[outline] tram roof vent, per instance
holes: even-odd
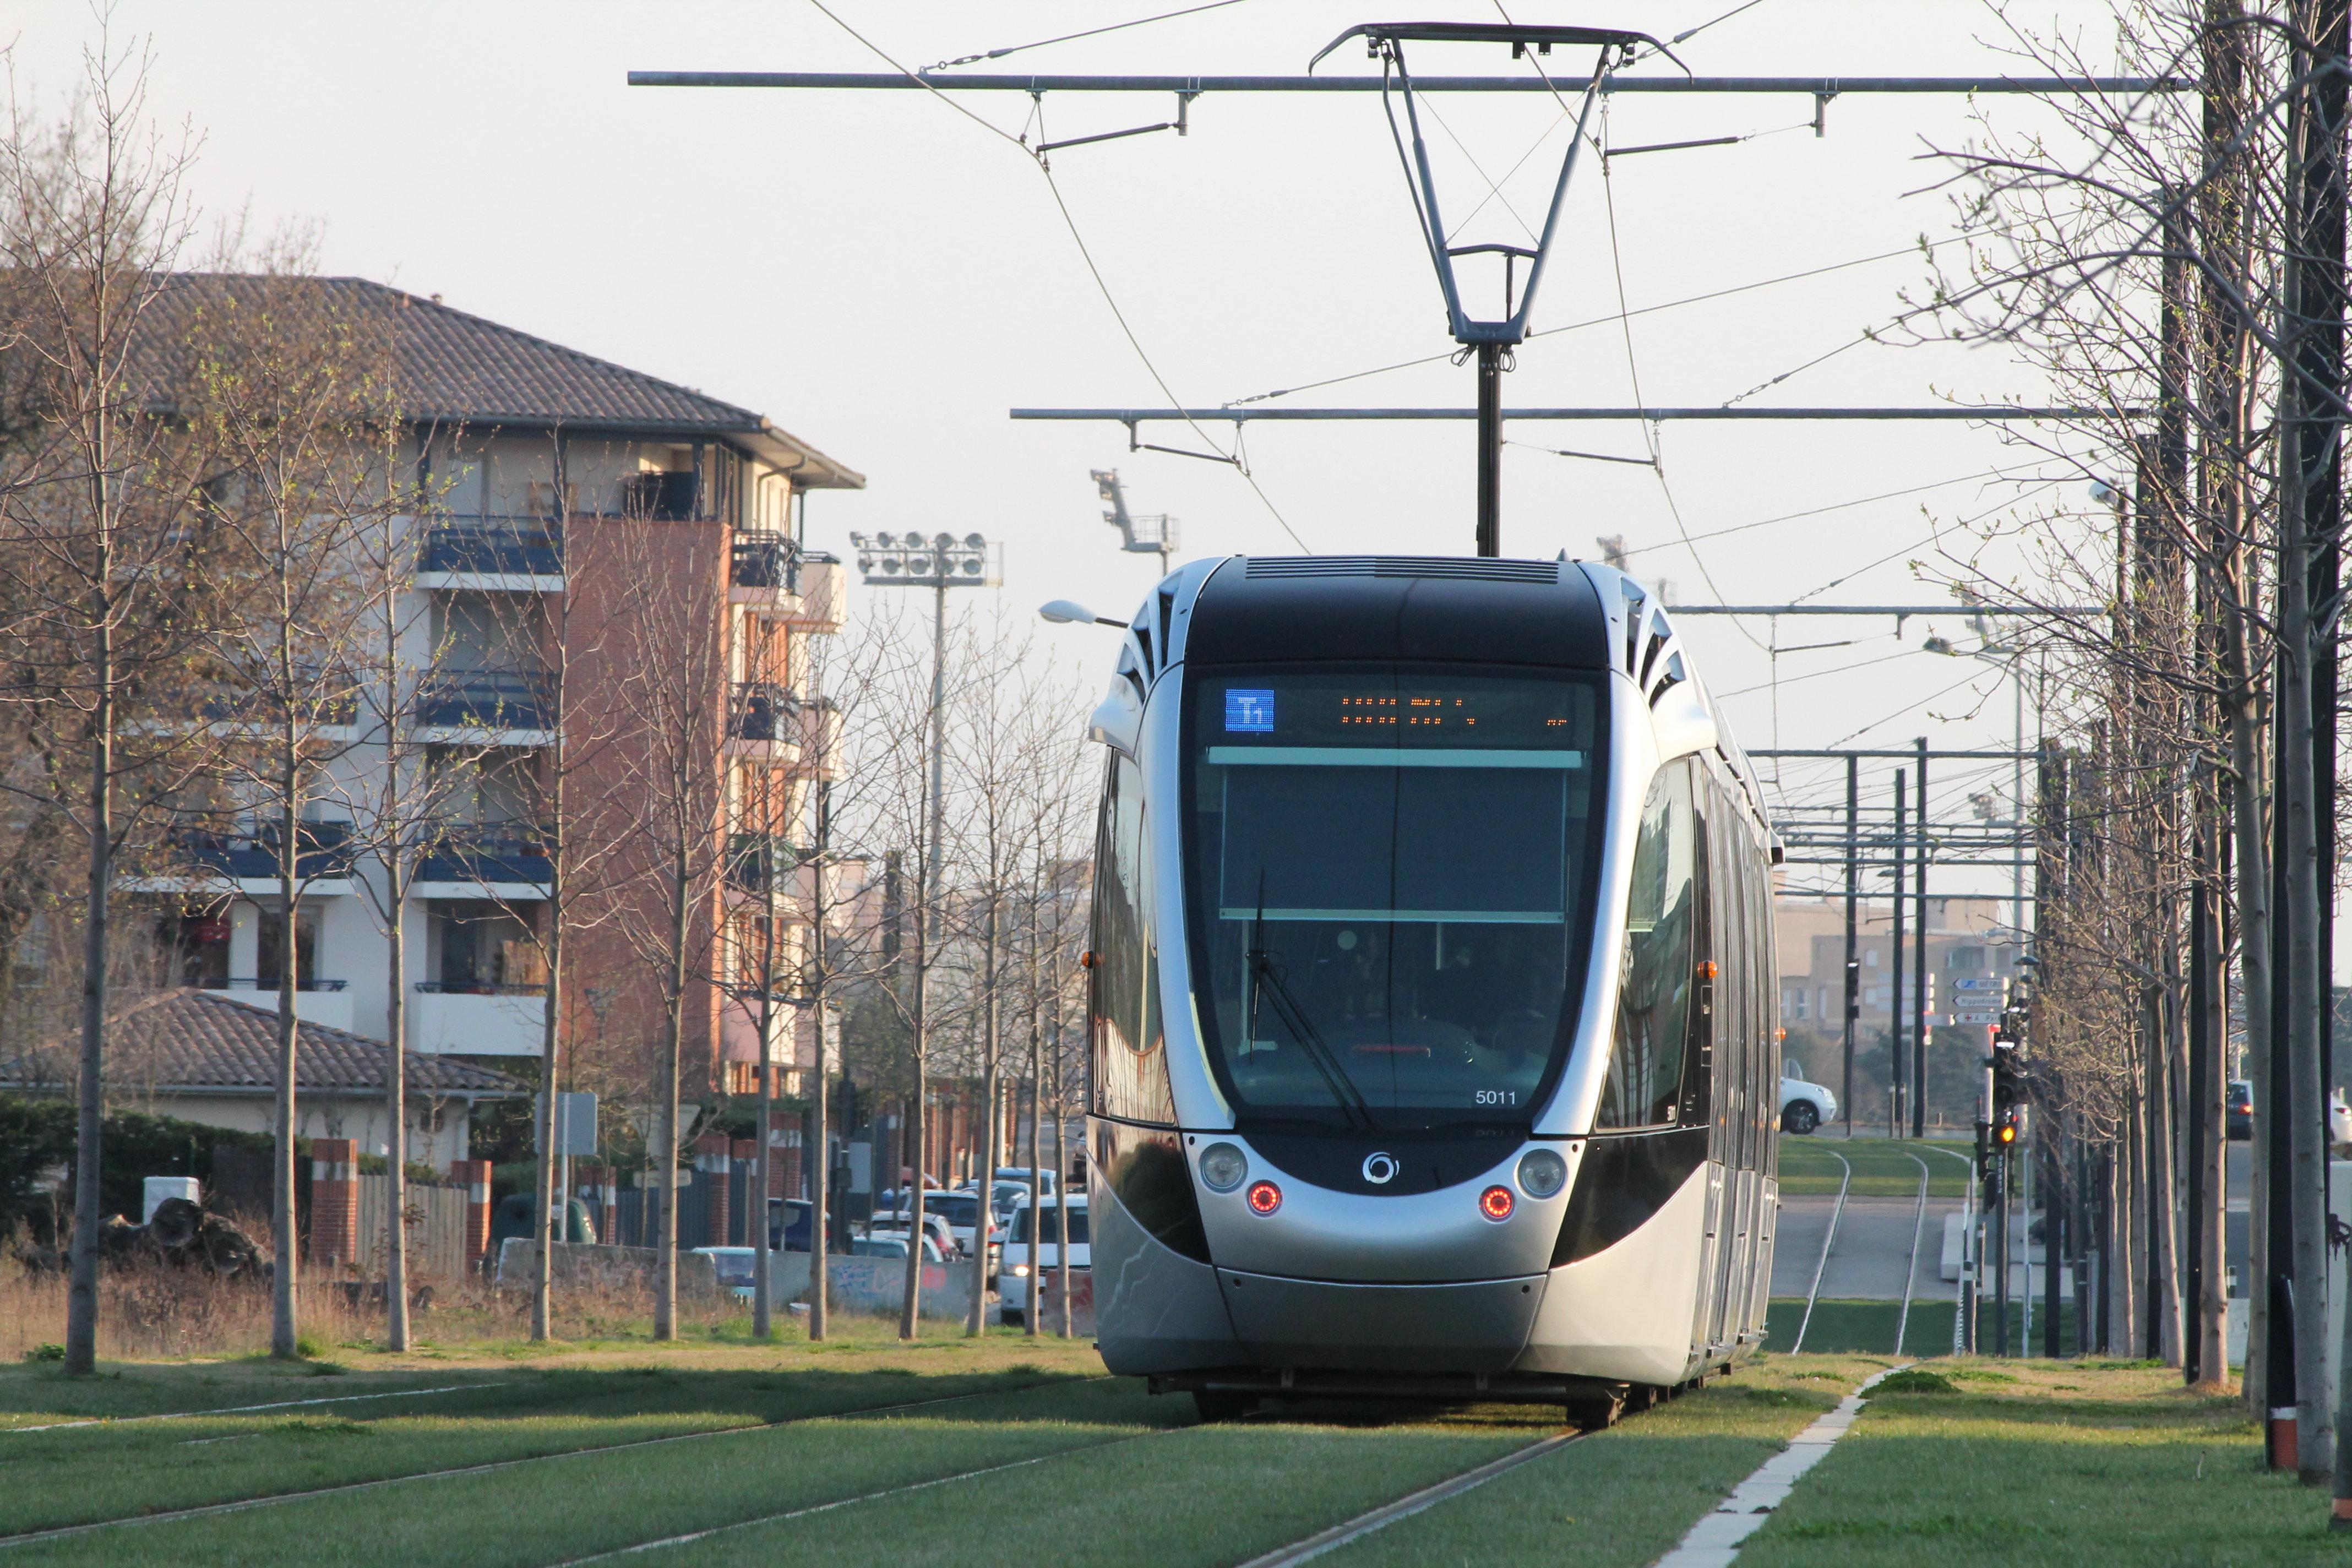
[[[1245,574],[1252,579],[1373,578],[1420,578],[1554,584],[1559,581],[1560,563],[1466,557],[1309,556],[1302,557],[1250,557]]]

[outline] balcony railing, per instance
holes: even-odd
[[[800,699],[790,688],[777,683],[748,682],[737,684],[730,731],[731,739],[763,742],[798,739],[793,721],[800,710]]]
[[[543,984],[503,984],[466,980],[447,981],[415,981],[413,988],[420,994],[510,996],[544,996],[548,987]]]
[[[420,685],[415,700],[415,718],[421,725],[541,731],[551,727],[553,680],[549,674],[535,671],[436,669]]]
[[[268,879],[279,877],[281,835],[276,824],[247,830],[192,830],[181,836],[184,850],[196,865],[236,880]],[[355,851],[350,842],[352,824],[340,821],[304,822],[298,831],[294,874],[302,880],[347,874]]]
[[[277,992],[280,984],[276,978],[251,978],[231,977],[207,985],[205,989],[222,990],[250,990],[257,992]],[[348,989],[350,983],[343,979],[302,978],[297,980],[295,989],[301,993],[340,993]]]
[[[781,891],[802,862],[804,852],[802,847],[778,837],[740,833],[730,837],[727,866],[727,881],[731,888],[746,893],[765,894],[772,879]]]
[[[801,552],[789,535],[756,533],[738,536],[733,542],[730,582],[734,586],[743,588],[780,589],[797,594]]]
[[[424,572],[544,576],[562,574],[562,535],[559,524],[537,520],[486,517],[442,520],[428,531],[418,564]]]
[[[417,882],[461,882],[551,884],[554,877],[544,837],[533,825],[522,823],[447,825],[436,829],[425,842],[415,873]]]

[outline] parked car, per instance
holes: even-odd
[[[1029,1167],[999,1166],[994,1174],[1000,1191],[1009,1184],[1022,1194],[1026,1194],[1031,1173]],[[1055,1192],[1057,1185],[1056,1173],[1049,1169],[1037,1172],[1041,1194],[1049,1197]]]
[[[1018,1324],[1025,1321],[1032,1294],[1029,1257],[1033,1215],[1025,1201],[1015,1209],[1006,1230],[1004,1266],[998,1280],[1003,1322]],[[1087,1201],[1084,1195],[1073,1195],[1061,1212],[1067,1226],[1070,1266],[1074,1271],[1090,1268],[1090,1249]],[[1041,1205],[1036,1216],[1036,1269],[1041,1276],[1057,1269],[1062,1257],[1056,1205]]]
[[[769,1203],[770,1247],[778,1250],[803,1252],[811,1250],[813,1205],[806,1200],[786,1199],[771,1199]],[[838,1238],[828,1218],[826,1232],[829,1249],[838,1244]]]
[[[978,1244],[975,1234],[979,1226],[981,1205],[977,1192],[968,1191],[929,1194],[925,1200],[926,1214],[936,1214],[947,1222],[957,1247],[969,1258]],[[992,1213],[989,1217],[987,1241],[991,1250],[991,1278],[995,1274],[995,1253],[1003,1241],[1003,1226]]]
[[[530,1237],[539,1206],[534,1194],[518,1193],[500,1199],[493,1214],[488,1256],[495,1258],[506,1238]],[[564,1242],[593,1245],[597,1240],[594,1223],[585,1204],[576,1197],[567,1200],[564,1210],[567,1223]]]
[[[2340,1152],[2352,1143],[2352,1105],[2347,1105],[2344,1090],[2331,1090],[2329,1101],[2329,1139],[2336,1151]]]
[[[1838,1110],[1836,1097],[1825,1087],[1784,1075],[1780,1081],[1780,1125],[1784,1131],[1801,1135],[1812,1133],[1822,1123],[1835,1119]]]
[[[739,1300],[749,1302],[753,1300],[756,1288],[756,1272],[755,1249],[750,1247],[701,1247],[691,1251],[711,1258],[720,1289],[731,1292]]]
[[[853,1239],[850,1251],[851,1256],[903,1259],[907,1255],[907,1243],[903,1233],[894,1236],[870,1236]],[[931,1238],[926,1237],[923,1256],[926,1262],[946,1262],[946,1257]]]
[[[2252,1138],[2252,1087],[2251,1080],[2238,1079],[2230,1081],[2226,1103],[2226,1122],[2227,1137],[2231,1141],[2247,1141]]]
[[[945,1258],[960,1255],[960,1248],[947,1220],[931,1206],[931,1199],[927,1196],[924,1230],[930,1244]],[[874,1237],[895,1237],[903,1242],[908,1227],[909,1216],[905,1209],[893,1212],[877,1213],[869,1223],[867,1235]]]

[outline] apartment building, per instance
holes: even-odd
[[[600,832],[642,836],[651,813],[642,734],[654,721],[641,676],[693,679],[720,808],[705,816],[700,859],[726,868],[703,885],[690,916],[698,969],[685,1043],[687,1098],[748,1087],[762,1047],[743,1004],[730,1001],[716,968],[772,877],[783,878],[781,942],[795,943],[808,889],[793,867],[831,756],[831,709],[806,689],[811,643],[841,626],[845,581],[838,561],[803,547],[800,510],[808,490],[863,488],[864,477],[751,410],[364,279],[298,279],[321,310],[382,329],[421,502],[403,525],[415,550],[399,622],[409,680],[403,719],[415,781],[440,817],[422,840],[410,894],[399,911],[409,955],[407,1044],[424,1054],[516,1059],[541,1055],[549,996],[541,943],[553,870],[539,811],[565,735],[599,736],[606,760],[575,765],[566,787],[598,806]],[[299,857],[310,883],[294,911],[280,910],[273,830],[258,822],[191,840],[192,875],[145,889],[173,895],[169,912],[184,982],[268,1007],[289,964],[307,1018],[381,1040],[386,1035],[391,976],[382,911],[384,868],[358,847],[353,809],[389,763],[380,733],[355,732],[308,807]],[[609,921],[570,947],[565,970],[569,1044],[587,1057],[641,1059],[661,1012],[654,969]],[[189,274],[166,292],[163,323],[268,289],[282,300],[287,280]],[[771,1047],[788,1068],[814,1059],[812,1035]],[[671,617],[667,634],[648,634],[654,614]]]
[[[1987,1009],[1998,1010],[2000,987],[2018,973],[2016,961],[2022,952],[2011,931],[2008,901],[1990,898],[1931,896],[1927,900],[1927,1005],[1931,1027],[1977,1022]],[[1782,1024],[1794,1037],[1801,1030],[1842,1033],[1846,952],[1843,897],[1782,893],[1775,903]],[[1906,900],[1903,946],[1896,952],[1892,910],[1885,900],[1863,900],[1856,913],[1857,1020],[1864,1028],[1884,1029],[1891,1022],[1898,999],[1906,1024],[1913,1005],[1916,905]]]

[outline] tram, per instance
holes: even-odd
[[[1134,618],[1091,733],[1107,747],[1090,947],[1092,1273],[1099,1350],[1110,1370],[1196,1399],[1206,1420],[1233,1416],[1268,1398],[1353,1394],[1558,1403],[1589,1426],[1715,1372],[1762,1342],[1773,1238],[1778,1037],[1769,870],[1777,855],[1754,777],[1655,596],[1622,573],[1589,563],[1456,557],[1233,557],[1190,563],[1160,582]]]

